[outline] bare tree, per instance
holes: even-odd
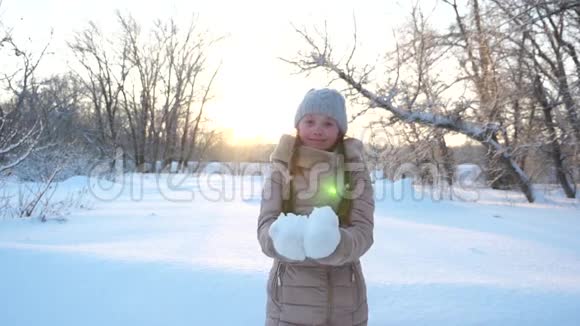
[[[469,1],[469,15],[462,15],[456,0],[443,1],[452,7],[455,14],[456,26],[447,37],[456,46],[458,58],[463,71],[473,87],[476,95],[477,105],[473,119],[480,123],[497,123],[501,131],[491,136],[497,142],[501,142],[503,146],[510,147],[510,136],[506,131],[506,127],[512,123],[508,120],[507,111],[505,107],[509,101],[509,94],[502,85],[501,60],[504,50],[501,40],[502,35],[493,29],[495,22],[492,15],[484,11],[479,0]],[[492,188],[499,189],[509,187],[513,182],[510,178],[513,174],[505,173],[506,169],[496,151],[490,150],[488,154],[487,175]]]
[[[528,94],[520,93],[522,98],[529,98],[533,105],[539,104],[544,116],[543,122],[546,132],[539,132],[537,140],[542,146],[546,147],[558,181],[569,198],[575,197],[573,169],[580,160],[578,156],[580,146],[578,129],[578,109],[580,90],[580,64],[576,50],[580,45],[580,40],[577,36],[580,30],[577,20],[580,3],[573,1],[512,1],[502,2],[495,0],[493,2],[501,11],[510,30],[521,35],[520,39],[508,33],[506,39],[510,40],[520,55],[522,64],[519,68],[523,83],[529,84]],[[536,111],[532,108],[530,112],[532,116]],[[530,118],[530,124],[534,121]]]
[[[29,162],[31,157],[51,146],[50,137],[53,130],[49,127],[49,122],[53,122],[52,116],[53,108],[61,105],[53,98],[47,97],[46,89],[51,81],[38,81],[36,75],[39,66],[47,52],[49,44],[37,55],[19,47],[9,32],[2,31],[0,38],[0,53],[4,60],[14,63],[14,70],[0,72],[0,79],[2,91],[7,91],[6,100],[0,103],[0,175],[10,173]],[[29,217],[38,211],[44,222],[47,214],[46,208],[50,200],[50,187],[63,166],[58,166],[51,172],[49,177],[39,184],[39,189],[30,193],[28,197],[24,200],[22,190],[18,193],[19,202],[15,207],[13,197],[17,195],[4,192],[0,195],[0,206],[2,206],[1,216]]]
[[[189,127],[190,123],[191,106],[191,102],[187,105],[181,144],[181,156],[179,162],[180,168],[184,168],[188,161],[190,161],[195,155],[199,157],[201,153],[201,156],[214,141],[215,131],[207,131],[202,130],[202,126],[204,115],[204,109],[206,104],[209,99],[209,95],[213,81],[220,68],[216,69],[204,91],[203,96],[199,105],[199,109],[196,116],[193,121],[194,126],[191,132]],[[188,138],[189,140],[189,147],[188,144]]]
[[[536,91],[535,92],[537,99],[543,110],[548,134],[548,139],[551,149],[551,154],[555,168],[557,178],[568,198],[575,198],[576,191],[573,178],[569,179],[567,175],[567,171],[564,167],[564,160],[563,155],[553,119],[552,111],[554,107],[554,105],[548,101],[548,97],[542,83],[540,76],[537,74],[535,82]]]
[[[397,77],[398,88],[401,93],[404,105],[409,111],[415,107],[425,107],[434,112],[441,113],[451,111],[448,107],[452,102],[446,99],[444,94],[458,82],[463,79],[446,81],[438,70],[441,63],[449,60],[448,55],[450,48],[430,26],[427,19],[419,6],[414,6],[411,12],[410,20],[399,32],[398,44],[396,49],[391,55],[398,76],[405,74],[405,78]],[[444,137],[448,133],[443,129],[433,129],[414,124],[407,124],[398,122],[396,129],[400,129],[403,136],[403,141],[411,148],[417,162],[427,162],[438,165],[447,184],[452,185],[455,167],[452,150],[448,147]]]
[[[82,77],[89,94],[98,134],[97,140],[102,154],[111,159],[119,146],[124,149],[123,153],[134,160],[138,171],[148,172],[156,168],[166,168],[174,161],[184,166],[186,160],[190,159],[194,150],[201,150],[198,133],[202,133],[206,118],[205,105],[211,98],[211,87],[218,70],[208,72],[208,49],[219,39],[210,39],[205,31],[201,30],[195,15],[184,29],[173,20],[156,21],[150,30],[143,30],[141,25],[131,16],[117,11],[116,15],[120,32],[117,38],[109,38],[92,22],[69,43],[81,66],[79,73]]]
[[[121,127],[119,111],[120,105],[120,94],[123,90],[129,70],[126,49],[121,47],[121,53],[118,54],[113,42],[105,37],[95,23],[90,22],[88,27],[83,31],[76,34],[74,40],[68,44],[85,72],[80,73],[86,88],[90,93],[90,100],[92,104],[93,113],[97,124],[96,132],[98,136],[99,149],[102,157],[111,157],[115,149],[119,144],[119,131]]]
[[[371,90],[370,70],[367,66],[357,67],[350,63],[356,48],[342,63],[333,56],[333,49],[325,32],[313,35],[305,29],[296,29],[297,33],[303,38],[308,47],[307,51],[298,53],[298,59],[283,59],[287,62],[297,67],[302,72],[309,72],[316,69],[322,69],[344,82],[349,93],[364,97],[368,102],[368,108],[377,108],[386,110],[396,119],[405,123],[417,123],[424,126],[460,133],[484,145],[490,152],[492,156],[497,157],[507,172],[513,176],[521,190],[530,202],[534,202],[534,196],[530,179],[515,160],[511,149],[500,142],[498,136],[501,131],[501,127],[499,123],[487,120],[483,122],[476,119],[467,120],[469,116],[465,115],[466,107],[462,105],[457,105],[457,109],[447,113],[440,110],[433,110],[428,101],[424,103],[428,105],[417,105],[414,96],[409,96],[410,92],[403,90],[397,85],[398,78],[388,87],[379,87],[375,90]],[[492,118],[497,116],[494,94],[488,94],[495,86],[486,86],[492,83],[491,67],[487,67],[487,72],[482,76],[480,81],[484,86],[481,90],[486,92],[485,96],[489,99],[487,117]],[[401,69],[397,66],[396,71]]]
[[[5,51],[3,54],[20,63],[14,72],[1,72],[2,87],[7,90],[11,96],[11,101],[0,104],[0,173],[7,171],[24,161],[36,148],[39,143],[44,130],[44,126],[35,109],[35,99],[32,95],[38,86],[34,75],[40,63],[46,52],[48,44],[37,57],[32,54],[20,48],[12,38],[8,31],[0,39],[0,50]]]
[[[201,150],[203,146],[198,148],[202,126],[205,121],[205,105],[211,98],[211,87],[219,69],[208,75],[208,49],[220,39],[210,40],[204,32],[200,31],[194,16],[187,28],[183,30],[171,19],[166,23],[157,21],[151,33],[151,39],[147,40],[143,34],[139,25],[132,17],[118,13],[118,17],[123,33],[123,46],[127,51],[127,57],[133,67],[131,76],[137,81],[131,88],[126,88],[123,92],[123,105],[128,118],[135,152],[137,166],[142,166],[146,161],[153,162],[162,161],[162,168],[176,161],[182,168],[192,156],[194,150]]]

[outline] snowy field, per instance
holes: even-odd
[[[256,237],[256,222],[259,208],[260,178],[220,177],[216,175],[201,181],[190,176],[127,175],[116,183],[100,182],[78,176],[58,184],[56,198],[89,186],[92,204],[89,209],[73,209],[65,221],[55,219],[43,224],[37,220],[0,219],[0,325],[12,326],[23,325],[263,325],[267,274],[271,261],[261,253]],[[456,201],[433,201],[428,197],[410,193],[408,185],[376,182],[375,244],[363,260],[369,295],[370,325],[580,325],[580,200],[566,200],[559,191],[539,192],[539,203],[528,204],[520,194],[480,189],[456,191]],[[7,182],[4,191],[16,191],[17,184]]]

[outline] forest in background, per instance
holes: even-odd
[[[357,36],[355,23],[350,53],[339,54],[324,28],[309,26],[296,29],[296,35],[304,40],[304,46],[282,59],[305,74],[319,70],[328,75],[328,83],[342,89],[352,106],[359,109],[352,119],[375,110],[385,114],[368,125],[370,136],[366,141],[368,160],[383,167],[406,163],[421,164],[432,163],[441,169],[440,175],[449,184],[453,184],[457,164],[474,163],[482,166],[488,185],[495,189],[519,188],[529,201],[534,201],[533,183],[553,182],[559,185],[569,198],[575,197],[580,165],[580,119],[579,115],[580,86],[580,4],[573,0],[471,0],[466,3],[446,0],[437,4],[453,11],[454,17],[447,26],[433,26],[419,0],[408,15],[407,23],[397,28],[395,45],[380,54],[381,62],[361,63],[357,59]],[[272,146],[228,145],[220,130],[211,127],[207,117],[207,103],[213,99],[212,84],[221,67],[209,64],[208,51],[222,38],[211,38],[194,17],[188,25],[180,26],[173,20],[157,21],[147,30],[129,14],[117,13],[118,35],[105,34],[91,21],[68,42],[68,49],[76,61],[76,70],[56,72],[48,78],[36,74],[50,51],[50,43],[40,53],[24,48],[11,36],[12,28],[1,23],[0,56],[14,65],[4,65],[0,82],[3,93],[0,104],[0,173],[28,180],[48,180],[86,173],[95,162],[122,160],[129,171],[156,172],[160,161],[162,171],[174,162],[183,170],[189,161],[266,161]],[[458,133],[469,139],[471,146],[449,147],[444,137]]]

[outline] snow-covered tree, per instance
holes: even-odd
[[[0,55],[3,59],[15,63],[15,68],[9,71],[0,71],[0,87],[7,100],[0,102],[0,174],[10,170],[25,160],[35,149],[39,143],[45,126],[38,117],[36,92],[38,91],[39,84],[35,78],[35,73],[46,52],[46,46],[40,54],[35,55],[20,47],[11,35],[10,29],[6,30],[2,29],[0,33]]]
[[[471,0],[467,2],[446,0],[439,4],[446,8],[453,19],[445,29],[432,27],[423,15],[419,5],[413,8],[407,25],[397,30],[396,46],[384,56],[385,74],[377,74],[375,65],[356,63],[356,40],[351,52],[341,56],[335,51],[337,44],[330,41],[326,31],[320,32],[316,29],[302,28],[295,30],[305,42],[305,50],[299,52],[297,57],[285,60],[298,68],[300,72],[309,73],[314,70],[325,71],[332,82],[339,80],[353,102],[364,105],[363,113],[371,110],[385,112],[389,127],[397,129],[417,151],[416,159],[428,154],[429,147],[420,145],[425,140],[442,148],[447,158],[452,158],[444,143],[437,142],[450,133],[458,133],[481,144],[487,151],[487,165],[485,169],[489,184],[496,189],[517,185],[529,201],[533,201],[532,178],[526,169],[530,160],[540,157],[551,157],[543,165],[545,174],[554,169],[558,181],[569,197],[575,197],[574,167],[579,166],[579,142],[578,103],[580,96],[580,61],[577,56],[580,45],[580,5],[579,1],[551,0]]]

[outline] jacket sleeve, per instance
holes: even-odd
[[[271,173],[266,179],[262,191],[261,205],[257,228],[257,236],[263,253],[269,257],[277,259],[281,261],[290,262],[294,262],[280,255],[276,252],[271,238],[269,235],[269,228],[282,212],[283,189],[284,175],[280,168],[276,168],[277,164],[272,164]]]
[[[366,168],[360,171],[352,171],[352,183],[353,187],[350,217],[351,225],[344,228],[340,227],[341,239],[336,249],[330,256],[317,260],[320,264],[337,266],[357,261],[364,255],[373,244],[374,212],[375,207],[374,198],[374,192],[368,171],[367,172]]]

